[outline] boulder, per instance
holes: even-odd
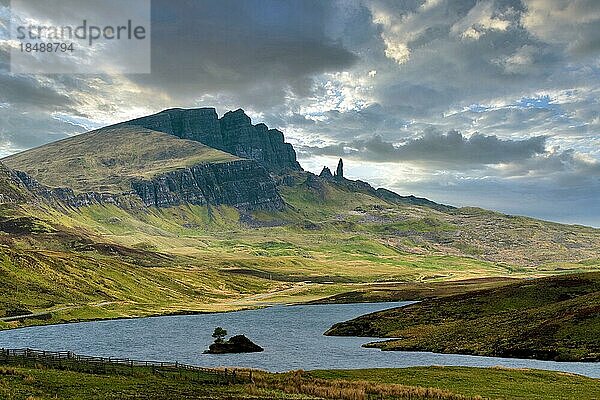
[[[244,353],[261,352],[265,350],[254,343],[244,335],[237,335],[230,338],[229,340],[218,343],[216,342],[209,346],[209,350],[205,351],[206,354],[216,354],[239,353]]]

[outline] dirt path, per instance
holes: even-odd
[[[99,307],[108,305],[113,304],[119,302],[111,301],[105,301],[103,302],[86,304],[84,305],[77,305],[65,306],[44,311],[28,314],[16,316],[4,317],[0,318],[0,322],[6,322],[21,321],[27,319],[40,319],[46,317],[51,317],[52,313],[79,308],[87,306],[95,306]]]

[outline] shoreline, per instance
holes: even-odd
[[[64,321],[60,321],[44,324],[45,323],[20,326],[12,328],[4,328],[0,326],[0,334],[5,331],[12,331],[31,328],[50,326],[55,326],[84,323],[108,321],[131,320],[151,318],[155,318],[177,316],[185,316],[198,315],[215,314],[230,313],[243,311],[256,310],[273,306],[271,305],[266,305],[264,306],[259,306],[245,307],[233,310],[213,311],[180,311],[165,313],[158,313],[145,315],[126,317],[128,316],[100,318],[78,319]]]

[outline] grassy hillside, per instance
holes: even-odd
[[[527,217],[511,216],[476,208],[451,209],[444,211],[429,207],[389,202],[365,193],[352,192],[340,185],[326,181],[320,188],[307,184],[300,178],[294,187],[281,187],[284,199],[307,220],[311,223],[310,227],[316,230],[326,228],[368,235],[391,247],[407,253],[459,255],[502,264],[507,266],[538,267],[542,265],[553,265],[559,268],[567,264],[587,260],[600,264],[600,229],[542,221]]]
[[[528,265],[488,260],[486,255],[467,253],[459,242],[443,241],[439,235],[458,236],[489,218],[482,212],[469,219],[474,224],[452,222],[465,210],[445,212],[426,207],[392,203],[365,193],[350,192],[332,183],[325,183],[317,190],[306,186],[305,175],[298,174],[294,185],[280,187],[289,207],[285,211],[245,213],[227,206],[182,206],[166,208],[123,209],[113,205],[96,205],[58,211],[38,203],[6,204],[0,208],[0,252],[4,260],[0,283],[7,289],[0,302],[0,314],[6,315],[22,309],[45,314],[47,319],[30,319],[20,322],[0,323],[2,327],[86,319],[128,317],[181,312],[220,311],[252,307],[274,302],[287,303],[311,301],[346,292],[359,291],[364,298],[378,299],[370,295],[386,284],[388,301],[417,281],[427,284],[476,278],[524,278],[598,269],[598,260],[587,258],[593,254],[598,230],[535,222],[550,232],[566,231],[578,245],[562,248],[569,260],[561,262],[541,262],[543,245],[532,245],[527,251]],[[469,290],[490,286],[486,281],[476,281]]]
[[[68,187],[77,192],[93,191],[107,193],[121,193],[131,190],[130,183],[133,178],[149,178],[162,173],[203,163],[225,162],[239,159],[230,154],[205,146],[198,142],[180,139],[171,135],[135,127],[116,127],[101,129],[72,137],[7,157],[1,161],[11,168],[26,172],[48,187]]]
[[[320,259],[334,265],[329,255],[341,256],[346,263],[372,266],[373,262],[404,267],[422,256],[433,257],[429,270],[422,274],[416,270],[410,276],[435,276],[447,279],[482,275],[478,273],[463,275],[464,266],[474,271],[473,264],[481,265],[482,269],[508,273],[534,274],[540,271],[582,270],[600,265],[600,229],[556,224],[523,217],[515,217],[473,208],[456,209],[416,204],[399,200],[389,191],[383,196],[366,185],[349,181],[335,182],[310,179],[308,174],[299,172],[288,177],[278,188],[289,207],[284,212],[257,212],[240,216],[235,209],[223,217],[210,214],[212,207],[201,210],[182,207],[167,209],[133,209],[128,212],[112,207],[96,206],[74,210],[70,224],[103,235],[107,233],[120,243],[128,245],[147,242],[163,242],[163,236],[196,237],[200,234],[236,231],[242,241],[261,228],[260,236],[265,238],[265,247],[274,238],[282,240],[289,253],[301,255],[311,251],[328,255]],[[77,192],[90,191],[117,193],[129,191],[131,180],[138,178],[148,178],[164,172],[201,163],[228,161],[236,157],[195,142],[140,128],[114,127],[90,132],[11,156],[3,160],[8,166],[27,172],[42,183],[54,187],[70,187]],[[338,246],[326,249],[312,245],[328,242]],[[388,277],[376,276],[376,280],[396,278],[407,274],[399,273]],[[168,240],[161,247],[166,251],[172,250]],[[175,245],[176,251],[188,246]],[[320,275],[332,275],[327,270]],[[301,262],[303,257],[296,257],[296,261]]]
[[[600,361],[600,273],[592,273],[537,279],[477,292],[427,300],[407,307],[384,311],[360,317],[350,321],[334,325],[326,334],[330,335],[341,335],[400,338],[368,345],[386,350],[412,350],[508,357],[533,358],[559,360]]]
[[[243,303],[236,307],[230,303],[243,297],[278,289],[277,285],[252,277],[232,277],[213,269],[187,263],[185,259],[175,259],[152,254],[143,255],[107,244],[105,249],[92,247],[79,253],[48,250],[20,250],[0,246],[0,328],[16,327],[24,325],[104,318],[117,318],[198,311],[219,311],[242,308]],[[9,317],[30,313],[42,314],[38,317],[19,321]]]
[[[285,211],[243,213],[228,207],[185,206],[168,208],[126,211],[113,206],[94,206],[75,210],[66,216],[56,216],[65,224],[72,226],[80,225],[127,246],[152,246],[164,252],[203,257],[218,254],[225,266],[240,270],[249,267],[265,273],[292,279],[362,282],[426,279],[458,279],[495,276],[535,276],[596,269],[600,264],[600,230],[578,226],[569,226],[469,209],[444,212],[421,206],[394,204],[364,193],[349,192],[332,183],[326,183],[318,190],[308,187],[301,174],[293,187],[281,185],[280,189],[288,207]],[[488,226],[489,234],[482,226]]]
[[[405,282],[401,284],[395,283],[376,283],[365,285],[354,290],[342,293],[329,297],[313,301],[311,304],[343,304],[377,302],[414,301],[420,301],[425,299],[436,298],[477,291],[484,289],[501,287],[520,281],[519,279],[504,277],[492,277],[488,278],[482,278],[446,281],[421,281]]]
[[[410,280],[436,273],[444,262],[453,262],[451,269],[458,275],[493,274],[497,267],[458,257],[408,256],[396,252],[365,237],[343,234],[305,234],[288,227],[248,228],[239,221],[240,215],[235,209],[194,206],[169,209],[155,209],[136,214],[111,206],[96,206],[73,210],[67,215],[50,209],[28,205],[2,205],[0,209],[0,307],[0,328],[88,319],[130,317],[170,313],[232,310],[275,302],[287,303],[309,301],[361,287],[365,282]],[[5,321],[1,319],[30,312],[43,314],[39,318]]]
[[[514,217],[477,209],[455,209],[399,197],[388,191],[382,197],[366,184],[350,181],[325,181],[300,171],[279,179],[278,189],[288,205],[284,210],[251,212],[224,206],[183,205],[165,208],[147,208],[140,205],[123,208],[108,204],[54,209],[22,187],[6,167],[0,177],[0,204],[0,230],[1,284],[5,289],[0,302],[0,317],[26,310],[42,313],[47,320],[28,319],[22,322],[0,322],[0,327],[84,319],[125,317],[191,311],[221,311],[274,303],[311,301],[351,291],[363,298],[377,299],[376,290],[386,283],[388,301],[415,284],[495,277],[492,281],[477,280],[468,290],[499,284],[507,278],[525,278],[597,270],[600,265],[600,229],[562,225],[521,217]],[[87,133],[6,158],[7,165],[27,172],[48,186],[71,187],[77,191],[128,192],[131,180],[201,163],[228,161],[235,156],[166,134],[135,128],[113,127]],[[334,297],[332,301],[347,301],[342,297]],[[422,286],[410,295],[422,293]],[[461,284],[452,290],[464,290]]]
[[[249,276],[229,274],[193,258],[158,252],[147,246],[128,247],[80,228],[61,225],[50,210],[24,205],[6,204],[0,206],[0,329],[28,325],[103,318],[118,318],[171,313],[206,311],[224,311],[257,305],[251,301],[242,301],[246,297],[289,289],[290,285]],[[11,317],[34,313],[37,317],[20,320]]]

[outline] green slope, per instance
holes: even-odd
[[[537,279],[483,291],[428,300],[402,308],[384,311],[360,317],[350,321],[334,325],[326,334],[330,335],[343,335],[400,338],[389,341],[368,345],[386,350],[412,350],[508,357],[535,358],[569,361],[600,361],[600,272]]]
[[[203,163],[225,162],[239,159],[235,156],[206,146],[198,142],[181,139],[167,134],[136,127],[116,127],[101,129],[76,136],[10,156],[1,160],[10,168],[26,172],[43,184],[50,187],[68,187],[77,192],[86,192],[121,193],[131,190],[130,182],[135,178],[147,179],[162,173]]]
[[[0,170],[0,239],[0,254],[5,261],[0,283],[12,289],[4,294],[0,315],[20,308],[38,312],[52,311],[52,321],[160,314],[185,311],[215,311],[257,306],[267,303],[309,301],[351,291],[368,292],[383,282],[393,291],[393,285],[414,282],[433,282],[479,278],[523,278],[597,270],[600,265],[600,230],[579,226],[569,226],[474,209],[456,209],[396,196],[390,192],[378,192],[364,183],[349,181],[324,181],[302,171],[278,178],[278,189],[288,206],[284,210],[251,212],[224,206],[185,205],[161,208],[134,206],[123,208],[108,204],[53,209],[43,200],[28,192],[8,168]],[[166,134],[136,128],[116,127],[94,131],[6,158],[7,165],[25,171],[48,186],[118,193],[130,190],[130,181],[201,163],[230,161],[235,156]],[[115,275],[116,284],[108,287],[103,275]],[[47,274],[54,276],[53,282],[45,282]],[[90,277],[84,284],[76,280]]]
[[[2,314],[23,308],[35,312],[51,311],[52,319],[5,323],[1,327],[82,319],[124,317],[190,311],[219,311],[258,306],[268,303],[310,301],[354,290],[370,291],[385,282],[393,291],[398,282],[430,282],[476,278],[520,278],[598,269],[598,262],[592,256],[598,253],[598,230],[560,225],[469,210],[442,211],[428,207],[392,203],[362,192],[353,192],[330,181],[317,188],[306,185],[306,174],[296,174],[293,186],[281,186],[280,190],[288,205],[284,211],[247,213],[225,206],[182,206],[166,208],[120,208],[112,204],[55,210],[38,202],[9,203],[0,208],[0,251],[6,260],[0,283],[11,290],[3,294]],[[514,245],[480,237],[476,252],[465,245],[464,233],[474,234],[485,221],[496,225],[497,235],[514,235],[515,227],[523,228],[519,238],[533,244],[514,249],[521,261],[515,262],[505,256]],[[552,246],[565,261],[553,263],[544,248]],[[577,246],[561,246],[557,241],[566,236]],[[104,275],[114,275],[117,283],[109,287]],[[53,282],[45,282],[49,271],[53,271]],[[17,190],[26,198],[28,194],[16,185]],[[171,280],[184,283],[170,285]]]
[[[350,232],[369,236],[399,251],[412,254],[433,254],[456,255],[497,263],[524,272],[529,268],[544,266],[557,269],[584,261],[600,266],[600,229],[574,225],[566,225],[517,216],[512,216],[476,208],[464,208],[444,211],[425,206],[392,203],[365,193],[350,191],[342,185],[327,181],[317,188],[299,178],[295,187],[281,187],[283,197],[306,223],[308,227],[315,229]]]
[[[116,318],[199,311],[222,311],[247,307],[245,303],[231,304],[241,298],[280,289],[279,284],[250,276],[233,276],[195,258],[158,252],[148,246],[124,246],[106,237],[82,228],[81,224],[70,227],[59,222],[63,214],[42,206],[11,204],[0,205],[0,329],[31,325],[103,318]],[[14,317],[34,313],[33,318],[15,319]]]

